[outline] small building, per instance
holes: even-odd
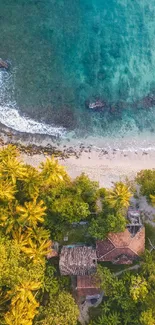
[[[100,298],[101,291],[99,281],[98,282],[95,276],[91,276],[85,275],[87,276],[77,276],[77,288],[76,286],[77,294],[78,298],[85,297],[86,299],[87,300],[96,299],[96,300]]]
[[[98,261],[109,261],[113,263],[114,264],[132,264],[132,262],[138,258],[140,254],[144,252],[145,246],[145,229],[142,225],[142,224],[136,228],[135,229],[135,224],[130,224],[124,232],[118,233],[110,233],[107,238],[108,239],[96,241],[96,245],[97,255]]]
[[[133,236],[141,229],[142,225],[140,214],[140,211],[135,209],[131,207],[129,207],[127,215],[128,223],[127,227],[130,232],[131,232]]]
[[[96,250],[92,247],[82,246],[71,245],[73,246],[63,246],[61,252],[60,256],[59,265],[61,275],[80,275],[78,276],[90,275],[96,272],[97,262]]]
[[[140,212],[139,210],[134,208],[130,206],[128,209],[127,215],[128,219],[131,223],[142,224],[140,216]]]

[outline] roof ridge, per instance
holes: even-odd
[[[114,248],[106,253],[99,258],[101,258],[105,256],[110,253],[116,249],[116,247],[114,247]]]
[[[140,232],[144,229],[146,228],[142,227],[141,227],[136,234],[132,237],[131,236],[131,241],[130,241],[129,245],[130,247],[131,242],[137,238]],[[133,252],[135,251],[129,247]],[[139,255],[136,253],[135,253],[135,254]]]
[[[129,247],[130,246],[125,247],[121,246],[123,247],[114,247],[117,249],[124,249],[128,248],[129,249],[134,253],[137,255],[138,255],[134,250]]]
[[[116,249],[116,250],[119,249],[125,249],[125,247],[114,247],[114,248],[103,255],[99,257],[100,259],[104,257],[108,254],[112,252]],[[127,246],[126,248],[127,248],[132,251],[135,255],[139,256],[134,250]],[[98,259],[98,258],[97,257],[97,259]]]
[[[135,237],[137,234],[133,237],[131,237],[130,231],[126,228],[124,232],[127,230],[130,235],[130,242],[126,245],[123,247],[116,246],[113,242],[108,236],[108,238],[115,247],[116,248],[122,248],[129,247],[129,245],[130,245],[132,241]],[[114,234],[116,233],[111,233]]]
[[[139,256],[134,250],[129,247],[128,247],[132,252],[138,256]]]
[[[139,231],[136,233],[134,237],[132,237],[132,239],[129,245],[130,247],[131,242],[137,237],[138,237],[139,232],[140,232],[144,229],[145,232],[145,228],[143,227],[141,227]],[[129,247],[129,249],[133,252],[138,256],[139,256],[138,253],[136,253],[133,249]]]
[[[116,247],[112,240],[108,237],[106,238],[112,243],[115,248],[116,248]]]

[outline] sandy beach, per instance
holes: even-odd
[[[78,176],[83,172],[87,174],[91,179],[99,182],[100,187],[111,187],[113,182],[120,180],[124,180],[126,176],[130,179],[134,179],[136,173],[143,169],[151,169],[155,167],[155,150],[145,151],[137,151],[133,152],[127,151],[119,151],[115,150],[109,151],[93,149],[89,152],[82,152],[80,156],[77,148],[77,155],[72,156],[66,159],[58,158],[59,162],[64,166],[71,177],[74,178]],[[46,159],[46,155],[42,154],[29,156],[23,153],[22,152],[22,157],[25,162],[34,166],[38,167],[40,163]],[[88,149],[84,151],[89,151]]]
[[[132,150],[128,149],[127,142],[121,140],[122,145],[122,149],[118,149],[118,146],[112,149],[100,147],[95,147],[92,145],[88,145],[87,140],[82,143],[76,141],[68,142],[57,142],[59,141],[52,142],[50,138],[46,136],[35,136],[28,134],[24,134],[16,133],[11,130],[4,127],[1,130],[0,147],[9,143],[17,144],[21,152],[21,157],[24,161],[24,162],[32,165],[36,167],[50,155],[55,152],[58,157],[59,163],[65,167],[68,173],[73,179],[83,173],[87,174],[92,180],[99,182],[100,187],[111,187],[113,182],[123,180],[127,177],[132,180],[141,169],[150,169],[155,168],[155,149],[153,139],[150,145],[147,149],[145,142],[145,139],[148,141],[147,136],[137,147],[138,149],[134,149],[135,142],[131,145]]]

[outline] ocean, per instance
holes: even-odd
[[[0,58],[9,62],[10,66],[8,71],[0,70],[0,122],[5,125],[17,131],[30,133],[56,136],[63,141],[68,138],[72,141],[84,141],[100,147],[105,146],[123,147],[130,149],[137,146],[150,148],[154,147],[155,133],[155,0],[20,0],[0,0]],[[99,102],[103,103],[103,107],[94,109],[89,107]]]

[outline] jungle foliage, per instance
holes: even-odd
[[[104,267],[100,266],[98,268],[98,276],[101,282],[101,286],[103,290],[105,295],[101,305],[100,304],[99,310],[98,317],[92,317],[90,324],[97,325],[155,325],[155,307],[154,303],[155,299],[155,252],[151,253],[148,251],[146,251],[143,257],[143,262],[138,270],[134,271],[129,271],[123,272],[118,276],[114,275],[110,270]]]
[[[66,277],[59,277],[58,258],[47,259],[48,254],[51,250],[51,242],[57,241],[60,245],[70,229],[81,221],[87,222],[88,238],[92,243],[97,239],[104,239],[109,232],[115,232],[124,231],[126,224],[126,214],[131,194],[128,186],[118,181],[111,190],[99,189],[98,183],[91,181],[84,173],[72,181],[65,170],[53,157],[49,158],[36,169],[32,166],[25,164],[20,158],[19,152],[15,146],[10,145],[0,150],[0,277],[0,325],[64,325],[76,325],[78,317],[78,308],[74,299],[71,294],[70,280]],[[148,309],[150,286],[154,286],[154,277],[149,276],[149,271],[144,263],[143,273],[137,278],[128,279],[127,274],[124,280],[117,280],[107,271],[106,283],[102,283],[105,291],[107,287],[107,302],[103,306],[100,324],[118,324],[120,317],[129,319],[129,313],[139,306],[138,312],[140,317],[141,324],[154,324],[149,320],[154,318],[154,307],[150,304]],[[113,314],[110,315],[108,307],[111,303]],[[153,269],[154,262],[148,261]],[[126,309],[129,300],[130,310]],[[116,307],[121,309],[118,315]],[[145,308],[140,308],[143,301]],[[103,311],[107,303],[107,311]],[[154,294],[153,288],[150,294]],[[133,289],[138,287],[137,292]]]
[[[140,186],[140,191],[142,195],[146,196],[147,200],[153,204],[151,205],[155,205],[155,171],[154,169],[152,170],[143,170],[138,173],[137,176],[136,180],[137,182]]]

